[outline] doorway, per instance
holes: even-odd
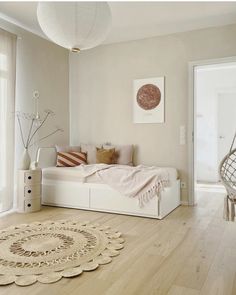
[[[194,171],[193,184],[194,203],[198,203],[198,198],[207,193],[213,197],[217,194],[223,198],[225,194],[225,190],[220,181],[218,171],[219,164],[223,158],[229,151],[236,128],[236,61],[199,65],[195,65],[193,69],[194,97],[194,150],[193,163]]]

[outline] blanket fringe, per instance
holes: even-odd
[[[165,180],[158,180],[155,185],[154,185],[147,191],[143,193],[138,196],[139,204],[140,208],[144,207],[144,205],[150,201],[153,197],[158,196],[156,197],[160,198],[161,194],[165,187],[169,185],[169,182]]]

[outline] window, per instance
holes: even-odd
[[[15,95],[14,91],[15,89],[15,62],[16,40],[16,36],[1,29],[0,30],[0,211],[4,211],[10,209],[13,203],[14,181],[14,117]]]
[[[7,91],[7,56],[3,54],[0,54],[0,133],[1,139],[5,139],[6,137],[6,115],[7,111],[6,104],[6,95],[5,95]],[[5,171],[6,163],[6,156],[5,158],[6,152],[6,145],[1,143],[2,147],[0,149],[0,164],[1,162],[0,169],[0,191],[4,191],[3,190],[6,185],[6,175]],[[1,203],[1,198],[0,201]]]

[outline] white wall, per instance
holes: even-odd
[[[196,152],[196,160],[195,164],[196,168],[196,181],[215,182],[219,181],[218,172],[218,167],[220,159],[223,155],[219,155],[219,136],[218,125],[223,122],[219,122],[219,106],[218,104],[220,98],[222,103],[225,103],[225,113],[222,117],[224,124],[228,125],[227,132],[224,136],[229,137],[225,146],[225,155],[229,149],[229,143],[232,138],[232,132],[230,126],[234,125],[233,130],[236,130],[236,126],[234,118],[236,118],[236,63],[229,64],[226,64],[197,67],[195,71],[195,92],[197,121]],[[232,100],[233,104],[228,102],[227,95],[230,92],[235,94],[235,102]],[[235,111],[235,116],[232,118],[229,114],[231,109]]]
[[[93,142],[132,143],[137,146],[135,162],[151,165],[166,166],[172,166],[178,168],[182,180],[187,181],[188,177],[187,146],[179,145],[179,125],[188,125],[188,62],[198,60],[223,57],[236,55],[236,25],[213,28],[158,37],[123,43],[101,46],[94,49],[82,52],[78,55],[70,55],[70,95],[71,127],[70,132],[72,145],[81,142]],[[165,114],[166,122],[162,124],[133,124],[132,111],[132,84],[133,80],[139,78],[158,77],[164,75],[166,79],[165,90]],[[184,190],[182,196],[183,201],[188,201],[188,191]]]
[[[52,145],[56,143],[63,144],[68,144],[69,140],[69,70],[68,51],[65,49],[35,35],[17,27],[5,21],[0,19],[0,27],[11,32],[16,34],[21,38],[17,40],[17,61],[16,84],[16,110],[18,110],[31,113],[34,112],[34,102],[32,98],[32,94],[34,90],[39,90],[40,94],[40,111],[42,112],[46,109],[52,109],[56,114],[45,127],[39,136],[42,136],[53,130],[55,124],[64,129],[64,132],[60,134],[59,133],[42,142],[41,145],[45,146]],[[16,144],[16,166],[19,161],[23,148],[20,140],[18,127],[17,125]]]

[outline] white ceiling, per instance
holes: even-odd
[[[112,29],[107,39],[104,43],[112,43],[133,40],[185,31],[194,30],[208,27],[224,25],[236,23],[236,2],[109,2],[112,12],[113,22]],[[37,2],[0,2],[0,17],[4,18],[28,30],[41,36],[45,37],[38,24],[36,14]]]

